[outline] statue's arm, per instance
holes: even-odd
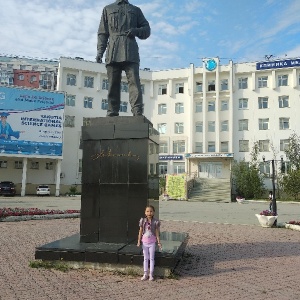
[[[137,32],[136,36],[141,39],[146,39],[150,36],[151,32],[150,26],[149,23],[144,16],[140,8],[138,8],[138,12],[137,17],[138,15],[137,22]]]
[[[98,32],[97,37],[98,35],[97,46],[97,54],[96,61],[100,63],[102,62],[102,58],[107,46],[108,41],[109,37],[108,25],[107,14],[105,9],[103,9],[103,10],[100,23],[99,25]]]

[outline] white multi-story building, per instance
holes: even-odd
[[[300,59],[287,59],[275,61],[244,63],[235,63],[231,61],[223,65],[218,58],[204,59],[201,67],[195,67],[192,63],[188,68],[156,71],[145,69],[140,71],[144,102],[144,114],[160,133],[160,153],[159,174],[183,173],[183,172],[196,174],[200,177],[230,178],[232,160],[250,159],[250,153],[255,142],[259,143],[261,161],[282,158],[285,162],[284,150],[293,131],[300,135],[300,126],[298,114],[300,110]],[[63,158],[61,168],[61,190],[65,191],[72,184],[81,184],[81,166],[82,152],[80,148],[81,126],[89,122],[89,118],[105,116],[107,107],[107,79],[105,65],[79,59],[61,58],[59,64],[57,86],[58,90],[66,92]],[[126,76],[123,74],[121,90],[121,110],[120,115],[131,116]],[[269,172],[268,166],[263,165],[264,172]]]

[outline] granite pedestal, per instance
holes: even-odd
[[[82,179],[81,214],[80,234],[47,244],[36,248],[36,259],[49,260],[79,261],[83,262],[137,265],[142,266],[143,257],[141,248],[136,247],[138,231],[138,221],[144,214],[145,207],[150,204],[156,208],[155,215],[159,219],[159,184],[158,169],[159,135],[150,122],[143,116],[135,117],[116,117],[96,118],[90,119],[90,126],[82,127],[82,148],[83,152]],[[186,244],[187,235],[182,233],[161,232],[161,239],[163,246],[163,252],[156,251],[156,265],[172,269],[180,257]]]

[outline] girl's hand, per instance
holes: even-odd
[[[162,251],[162,244],[160,243],[158,243],[158,246],[161,251]]]
[[[137,244],[138,247],[140,247],[140,241],[138,241]]]

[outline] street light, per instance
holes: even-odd
[[[267,160],[272,162],[272,186],[273,190],[272,207],[272,211],[276,217],[277,215],[277,208],[276,197],[275,180],[275,160],[274,159],[270,160]],[[263,160],[265,164],[266,160],[266,159],[264,155],[263,154]],[[283,157],[281,157],[281,161],[283,162]],[[277,219],[274,223],[275,227]]]

